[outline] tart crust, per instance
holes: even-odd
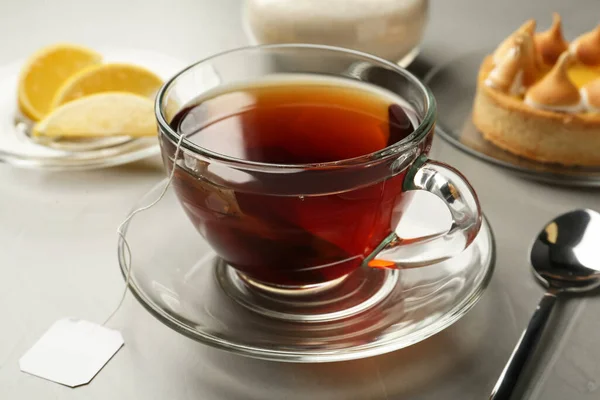
[[[486,85],[485,81],[493,66],[492,56],[487,56],[480,67],[477,83],[477,89],[473,109],[473,122],[482,134],[484,138],[497,146],[514,154],[540,162],[562,164],[568,166],[600,166],[600,114],[564,113],[542,110],[528,106],[521,99],[507,95]]]

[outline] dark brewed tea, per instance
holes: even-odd
[[[366,164],[340,169],[329,166],[265,172],[259,168],[241,172],[223,169],[207,160],[191,168],[185,163],[177,168],[174,185],[186,212],[197,228],[219,255],[232,266],[251,278],[273,285],[299,286],[327,282],[345,275],[360,266],[362,261],[391,231],[399,216],[393,212],[401,200],[404,171],[390,172],[389,166],[370,167]],[[288,79],[234,87],[184,107],[171,121],[172,128],[187,135],[187,139],[207,150],[238,159],[269,164],[287,164],[325,163],[363,156],[383,149],[403,139],[413,132],[416,121],[413,113],[391,96],[358,84],[349,84],[334,80],[294,80]],[[163,146],[174,146],[163,141]]]

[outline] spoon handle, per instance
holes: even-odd
[[[522,334],[519,340],[497,382],[490,396],[489,400],[509,400],[511,396],[525,364],[534,350],[552,311],[556,301],[556,292],[549,290],[543,297],[537,307],[527,327]]]

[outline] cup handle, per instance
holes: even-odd
[[[429,265],[448,259],[457,255],[470,245],[481,228],[482,216],[478,199],[474,190],[463,175],[453,168],[445,164],[430,160],[425,156],[421,156],[411,167],[406,175],[403,191],[420,190],[428,191],[438,197],[447,205],[452,217],[452,223],[450,228],[447,232],[417,238],[403,239],[399,237],[393,232],[364,260],[363,265],[379,268],[413,268]]]

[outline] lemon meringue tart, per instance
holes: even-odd
[[[485,139],[499,147],[519,156],[540,162],[561,164],[568,166],[600,166],[600,26],[569,43],[563,37],[560,15],[555,13],[553,24],[547,31],[535,33],[535,20],[529,20],[501,43],[493,54],[487,56],[480,67],[473,109],[473,122]]]

